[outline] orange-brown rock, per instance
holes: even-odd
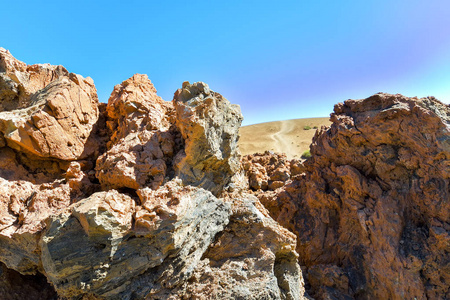
[[[98,118],[98,99],[92,79],[69,73],[62,66],[38,65],[28,66],[12,57],[8,52],[0,48],[0,95],[2,112],[0,112],[0,134],[4,144],[18,151],[32,154],[39,157],[66,160],[75,160],[86,157],[94,150],[84,147]]]
[[[330,128],[322,128],[316,135],[311,146],[312,157],[303,165],[304,173],[287,182],[285,186],[275,191],[257,192],[260,200],[269,210],[273,218],[298,235],[297,251],[313,296],[319,299],[450,299],[450,201],[449,181],[450,173],[450,108],[433,98],[408,98],[400,95],[378,94],[363,100],[350,100],[335,106],[335,113],[331,115],[332,124]],[[272,166],[263,165],[267,170]]]
[[[172,104],[161,99],[156,93],[156,89],[146,75],[137,74],[114,88],[107,105],[107,123],[110,139],[107,146],[108,150],[97,159],[97,176],[103,186],[110,188],[125,188],[138,189],[149,185],[155,189],[162,185],[171,168],[173,157],[181,145],[176,146],[176,142],[183,144],[171,122]]]
[[[45,227],[44,221],[52,214],[58,214],[64,212],[71,203],[70,189],[69,185],[58,181],[51,183],[46,183],[37,185],[27,181],[11,181],[0,178],[0,245],[0,259],[8,267],[26,275],[33,274],[40,269],[38,245],[39,237],[41,232]]]
[[[0,97],[2,100],[0,106],[0,111],[9,111],[29,107],[31,102],[31,96],[44,88],[52,82],[61,77],[65,76],[69,76],[69,72],[62,66],[53,66],[49,64],[42,64],[28,65],[14,58],[10,53],[10,52],[0,47]]]
[[[161,99],[147,76],[137,74],[115,87],[107,105],[98,103],[93,81],[71,73],[59,66],[41,65],[29,66],[15,59],[5,49],[0,49],[0,294],[8,299],[57,297],[76,299],[306,299],[305,288],[317,299],[450,299],[450,188],[450,107],[432,98],[416,99],[398,95],[378,94],[363,100],[349,100],[336,106],[331,118],[334,124],[317,132],[311,147],[312,157],[305,161],[287,160],[285,155],[268,152],[246,156],[239,162],[238,131],[242,118],[239,108],[201,82],[183,84],[170,103]]]
[[[301,162],[297,160],[288,160],[285,154],[281,153],[275,153],[271,151],[267,151],[264,153],[257,153],[244,156],[241,160],[242,166],[249,181],[250,188],[254,191],[263,190],[261,191],[274,190],[285,185],[285,184],[290,178],[295,176],[304,172],[304,168]]]

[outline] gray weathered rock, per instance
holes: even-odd
[[[190,84],[186,81],[181,88],[175,93],[173,102],[176,110],[177,124],[185,140],[185,147],[184,152],[180,152],[175,159],[176,174],[187,184],[203,187],[216,195],[220,194],[224,186],[231,182],[232,176],[239,172],[239,160],[240,156],[237,145],[238,135],[238,130],[243,118],[238,105],[233,105],[218,93],[211,91],[206,83],[200,82]]]
[[[135,209],[134,199],[113,190],[94,194],[90,197],[73,205],[70,213],[51,217],[48,221],[47,229],[41,239],[42,263],[46,275],[55,287],[61,297],[75,298],[83,294],[99,296],[109,299],[130,299],[132,293],[140,293],[143,297],[162,282],[145,281],[145,285],[141,286],[138,277],[148,271],[154,276],[154,269],[163,264],[165,274],[171,270],[164,283],[164,288],[168,288],[189,277],[197,263],[217,232],[221,231],[228,222],[229,206],[203,189],[188,187],[181,187],[178,182],[169,182],[164,188],[155,192],[147,188],[140,192],[142,204],[135,213],[135,229],[132,222]]]
[[[268,216],[266,211],[255,197],[247,194],[232,198],[232,212],[229,225],[217,237],[215,241],[204,255],[202,260],[197,266],[191,280],[180,287],[159,295],[159,299],[179,299],[183,296],[187,299],[201,299],[207,295],[205,299],[303,299],[304,292],[302,273],[297,263],[296,242],[296,236],[280,226]]]

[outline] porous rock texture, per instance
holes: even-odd
[[[238,130],[242,117],[238,106],[234,105],[203,83],[184,83],[171,102],[161,100],[147,76],[137,74],[115,87],[106,106],[98,102],[93,81],[68,72],[61,66],[39,65],[28,66],[12,57],[8,51],[0,48],[0,294],[2,299],[297,299],[304,299],[304,285],[296,251],[296,237],[273,220],[257,198],[249,193],[246,178],[241,171],[237,146]]]
[[[323,128],[316,133],[311,146],[312,157],[303,163],[299,161],[287,161],[283,155],[269,153],[247,156],[242,160],[252,190],[274,219],[297,235],[297,249],[310,296],[318,299],[450,299],[450,128],[450,107],[431,97],[419,99],[381,93],[362,100],[350,100],[337,104],[331,117],[332,123],[331,128]],[[278,181],[282,182],[273,186]]]
[[[107,119],[106,123],[110,138],[107,144],[107,151],[98,158],[96,166],[97,177],[101,184],[109,188],[128,188],[135,189],[150,186],[155,189],[162,185],[171,168],[173,157],[183,144],[177,129],[173,125],[173,106],[171,102],[166,102],[157,96],[155,88],[146,75],[137,74],[129,79],[114,87],[113,91],[106,107]]]

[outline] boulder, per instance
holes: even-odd
[[[69,76],[69,72],[62,66],[55,66],[48,64],[41,64],[27,65],[13,57],[9,51],[0,47],[0,111],[10,111],[31,106],[32,101],[31,96],[44,88],[52,82],[60,78]]]
[[[47,221],[47,228],[40,241],[42,255],[41,259],[46,276],[55,287],[58,295],[69,298],[74,298],[83,294],[101,297],[105,299],[130,299],[131,295],[138,293],[144,297],[151,292],[163,288],[167,289],[190,277],[192,271],[213,239],[217,232],[221,231],[227,223],[230,210],[229,206],[208,192],[198,188],[182,187],[178,181],[172,181],[156,192],[147,188],[139,192],[143,206],[136,207],[133,199],[114,190],[96,193],[90,197],[73,205],[70,213],[51,217]],[[153,276],[159,272],[166,277],[162,285],[161,278],[150,279],[148,275]]]
[[[184,293],[188,295],[190,299],[201,299],[203,295],[208,295],[209,299],[284,299],[288,300],[303,299],[305,293],[302,273],[297,262],[298,255],[295,250],[296,242],[296,236],[272,220],[255,196],[245,195],[241,197],[233,197],[232,212],[229,225],[219,235],[204,256],[204,258],[198,266]]]
[[[184,151],[178,153],[175,159],[174,165],[177,176],[182,179],[185,183],[205,188],[218,196],[223,188],[232,181],[234,175],[240,172],[239,163],[240,155],[237,144],[238,138],[238,131],[243,118],[238,105],[233,105],[220,94],[210,90],[208,85],[202,82],[198,82],[191,84],[184,82],[182,88],[176,91],[173,101],[176,112],[176,123],[185,141]]]
[[[46,65],[39,65],[27,66],[23,63],[16,60],[5,49],[0,49],[0,58],[2,63],[0,67],[0,134],[2,143],[15,150],[35,155],[40,158],[54,158],[62,160],[76,160],[85,158],[94,151],[85,147],[94,125],[98,118],[98,99],[92,79],[69,73],[62,67]]]
[[[64,68],[47,65],[27,65],[15,59],[5,49],[0,50],[0,294],[7,299],[173,299],[253,298],[258,299],[303,299],[304,289],[294,235],[276,223],[257,199],[246,191],[248,185],[240,166],[237,144],[238,130],[242,117],[238,106],[232,105],[218,93],[212,92],[205,83],[185,84],[176,92],[173,102],[162,101],[146,75],[137,74],[115,87],[107,105],[98,103],[94,85],[91,79],[67,72]],[[277,168],[269,174],[271,182],[284,183],[289,177],[289,169]]]

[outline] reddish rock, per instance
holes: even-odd
[[[312,157],[304,163],[304,173],[287,182],[285,186],[275,191],[257,192],[261,201],[268,209],[274,219],[297,234],[299,259],[309,281],[311,295],[320,299],[366,298],[371,299],[449,299],[450,276],[450,241],[449,228],[450,214],[449,169],[450,147],[450,107],[432,98],[408,98],[400,95],[378,94],[363,100],[350,100],[335,106],[335,113],[331,115],[332,124],[330,128],[318,131],[315,136],[311,148]]]
[[[98,103],[93,82],[59,67],[44,65],[29,66],[15,59],[4,48],[0,51],[0,295],[13,299],[20,297],[60,297],[94,299],[162,299],[209,299],[213,298],[258,299],[304,299],[304,286],[299,261],[311,295],[318,299],[450,299],[450,202],[449,178],[450,174],[450,107],[432,98],[416,99],[398,95],[378,94],[363,100],[349,100],[336,106],[332,126],[317,131],[311,147],[312,157],[304,162],[269,152],[247,156],[239,164],[238,128],[242,119],[239,108],[201,82],[183,85],[176,93],[172,102],[162,101],[147,76],[137,74],[115,87],[107,106]]]
[[[266,151],[265,153],[256,153],[252,155],[247,155],[242,158],[241,163],[246,175],[249,179],[249,185],[255,191],[260,189],[265,190],[274,190],[284,185],[291,177],[291,167],[290,169],[291,162],[287,160],[287,158],[285,154],[274,153],[270,151]],[[292,160],[293,165],[295,160]]]
[[[69,76],[69,72],[62,66],[53,66],[49,64],[42,64],[28,65],[14,58],[10,52],[0,47],[0,97],[2,100],[0,106],[0,111],[9,111],[29,107],[32,102],[31,96],[43,89],[52,82],[60,78]]]

